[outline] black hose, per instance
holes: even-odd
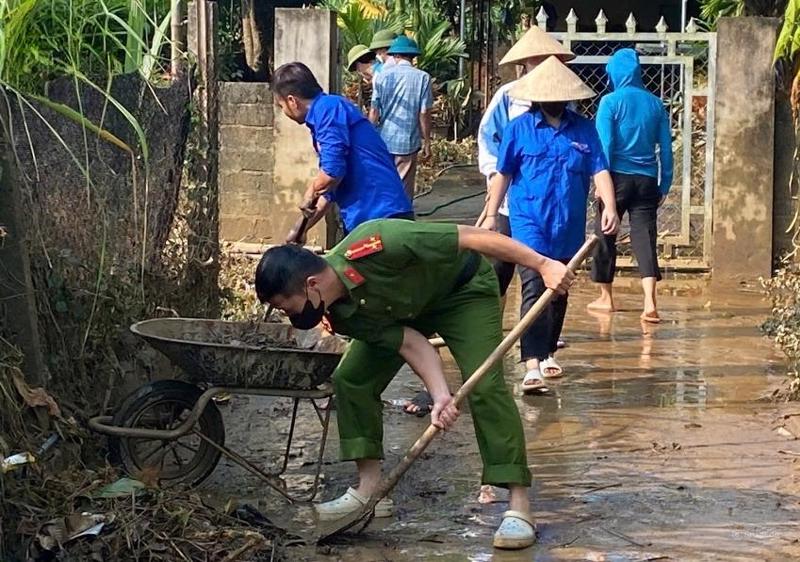
[[[434,214],[438,211],[451,205],[467,200],[480,196],[485,196],[486,192],[484,189],[480,191],[469,195],[459,197],[436,206],[432,210],[424,212],[418,212],[414,214],[419,217],[426,217],[430,216]]]

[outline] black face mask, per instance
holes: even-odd
[[[542,111],[552,118],[557,118],[561,117],[565,109],[567,104],[564,102],[548,102],[540,104]]]
[[[325,312],[324,300],[320,299],[320,303],[315,307],[308,297],[307,290],[307,299],[302,311],[300,313],[289,315],[289,320],[294,327],[301,330],[309,330],[317,326],[321,321]]]

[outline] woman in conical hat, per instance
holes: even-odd
[[[557,57],[551,56],[515,84],[509,92],[513,98],[531,102],[531,110],[511,121],[504,131],[496,167],[497,172],[491,183],[483,227],[496,230],[499,208],[507,193],[512,237],[551,258],[566,261],[575,254],[585,238],[587,202],[590,184],[594,180],[598,197],[603,201],[602,231],[608,235],[617,231],[618,223],[613,185],[601,144],[593,123],[566,107],[569,102],[592,98],[596,94]],[[563,373],[554,358],[567,307],[567,296],[555,298],[548,309],[521,339],[521,352],[527,371],[522,383],[523,393],[547,392],[544,376],[556,377]],[[523,295],[521,311],[524,315],[545,290],[541,277],[532,270],[520,268]]]
[[[496,172],[497,156],[504,130],[509,121],[528,111],[531,105],[529,101],[516,99],[509,95],[509,91],[517,84],[518,79],[500,87],[488,105],[478,128],[478,159],[480,172],[487,178],[487,189],[490,180]],[[537,27],[532,27],[517,41],[501,60],[500,65],[517,65],[523,67],[529,73],[541,62],[551,56],[555,56],[566,62],[575,58],[574,54],[544,31]],[[514,275],[515,265],[511,263],[496,261],[494,265],[500,284],[500,293],[504,295]],[[507,207],[505,203],[500,207],[496,231],[510,236]]]

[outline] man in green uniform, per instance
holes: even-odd
[[[296,245],[279,246],[266,251],[256,272],[256,290],[260,300],[286,312],[295,327],[308,330],[326,318],[335,332],[354,338],[333,376],[342,460],[356,460],[360,484],[339,498],[316,506],[321,518],[339,518],[364,506],[380,481],[383,437],[381,394],[403,364],[407,363],[422,380],[433,398],[432,423],[446,430],[459,416],[446,383],[440,358],[427,338],[436,332],[444,339],[466,379],[502,341],[502,330],[498,284],[493,268],[482,254],[529,267],[541,273],[547,286],[563,293],[575,277],[562,263],[547,258],[509,238],[487,230],[450,224],[435,224],[390,219],[365,222],[322,258]],[[488,372],[468,397],[483,465],[482,483],[509,488],[511,503],[493,540],[497,548],[522,548],[532,545],[535,537],[528,496],[530,481],[523,429],[513,398],[505,383],[501,364]],[[391,516],[391,500],[384,500],[376,507],[376,516]]]

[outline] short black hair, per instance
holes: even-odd
[[[313,99],[323,91],[320,85],[309,68],[304,64],[300,62],[292,62],[281,65],[274,73],[271,87],[274,94],[284,98],[290,95],[304,99]]]
[[[255,279],[255,286],[258,299],[263,303],[277,295],[289,296],[301,291],[308,277],[322,272],[327,266],[327,262],[319,256],[308,250],[296,245],[285,245],[271,248],[264,253],[257,267]]]

